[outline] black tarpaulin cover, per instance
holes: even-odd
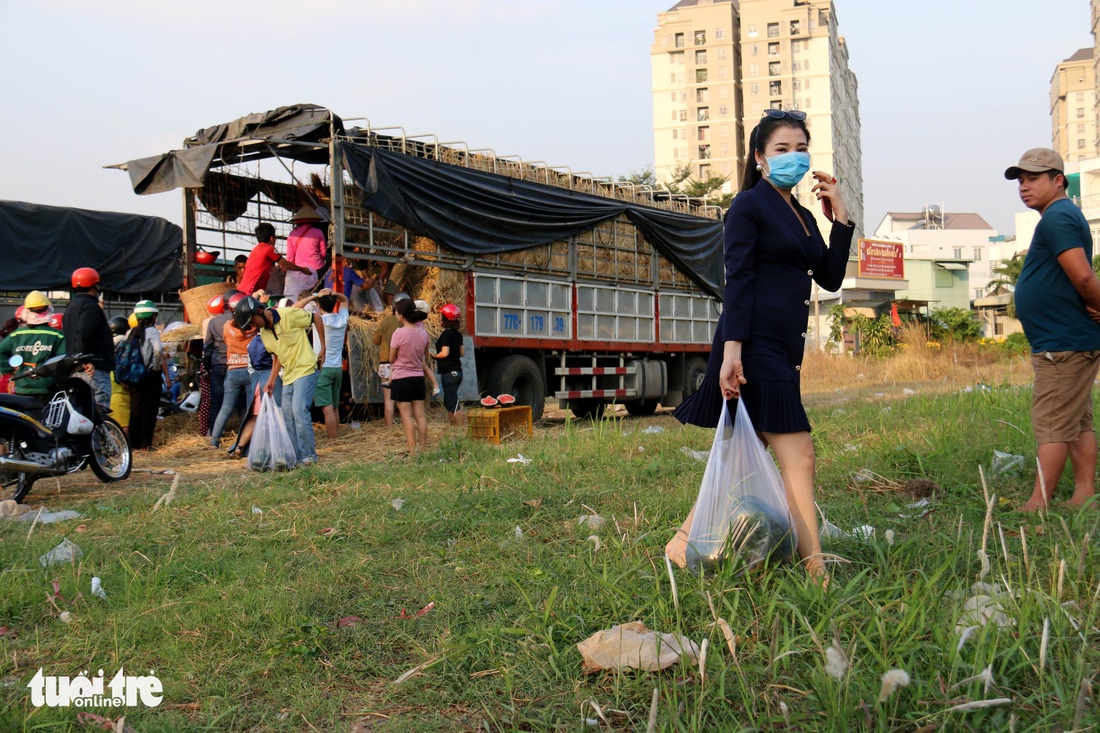
[[[106,290],[124,293],[157,293],[177,290],[182,284],[182,229],[161,218],[131,214],[95,211],[0,200],[0,249],[5,263],[0,268],[0,291],[21,292],[32,290],[69,290],[73,270],[87,266],[97,269]]]
[[[161,193],[178,188],[196,188],[202,186],[212,162],[221,165],[236,162],[242,154],[241,146],[235,142],[244,139],[316,143],[329,139],[334,127],[337,134],[343,134],[343,122],[326,108],[311,104],[300,104],[281,107],[266,112],[247,115],[236,120],[200,130],[186,140],[184,150],[174,150],[161,155],[128,161],[127,168],[135,194]],[[280,146],[279,156],[320,164],[328,163],[329,149],[312,146]]]
[[[340,143],[340,152],[353,181],[367,194],[363,205],[384,217],[452,249],[472,255],[517,250],[566,239],[624,214],[635,225],[646,241],[713,297],[721,299],[723,278],[722,222],[686,215],[386,151],[349,143]]]

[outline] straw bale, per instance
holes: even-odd
[[[189,323],[182,326],[179,326],[170,331],[163,333],[161,338],[164,343],[180,343],[187,342],[193,339],[201,337],[201,324],[191,324]]]

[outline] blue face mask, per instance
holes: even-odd
[[[810,155],[805,152],[789,152],[767,158],[768,168],[767,178],[778,188],[789,190],[796,186],[810,169]]]

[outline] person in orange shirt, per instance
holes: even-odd
[[[227,370],[224,382],[224,390],[221,408],[215,420],[211,435],[210,448],[218,448],[228,422],[231,416],[236,413],[239,419],[238,426],[243,424],[245,417],[245,411],[251,386],[251,378],[248,370],[249,362],[248,346],[252,335],[247,336],[230,320],[223,325],[222,331],[227,350]]]

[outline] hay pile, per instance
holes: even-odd
[[[170,331],[163,333],[161,337],[163,342],[174,344],[185,343],[201,337],[201,325],[188,323],[177,327]]]

